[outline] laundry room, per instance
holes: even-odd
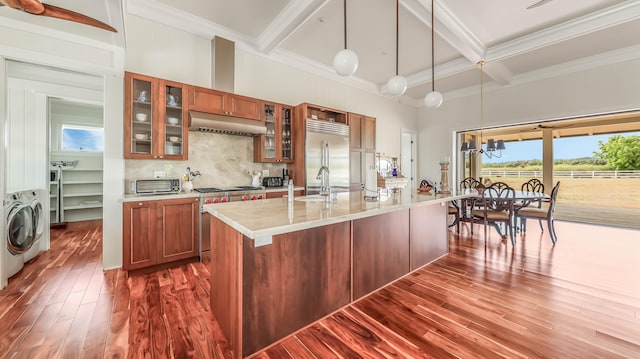
[[[5,166],[4,177],[5,187],[4,210],[6,222],[6,248],[2,248],[2,260],[5,270],[3,282],[20,271],[25,264],[37,257],[40,252],[50,248],[50,226],[69,222],[102,218],[103,139],[103,104],[102,79],[98,77],[15,61],[7,61],[6,74],[7,98],[7,116],[4,123],[5,139]]]

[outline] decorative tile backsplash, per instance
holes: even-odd
[[[251,137],[189,131],[189,159],[185,161],[137,160],[125,160],[125,192],[130,193],[129,184],[132,180],[153,178],[154,171],[164,171],[167,178],[183,178],[187,167],[190,167],[192,171],[200,171],[201,175],[197,177],[193,182],[195,188],[202,187],[227,187],[243,185],[251,185],[252,176],[247,172],[269,170],[269,176],[281,176],[286,164],[257,163],[253,162],[253,138]]]

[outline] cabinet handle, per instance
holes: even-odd
[[[198,202],[199,201],[197,197],[195,200],[195,202]]]
[[[162,159],[164,157],[162,156],[158,156],[158,158]]]
[[[142,203],[138,203],[139,206],[142,206],[144,204]]]

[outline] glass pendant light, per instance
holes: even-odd
[[[399,0],[396,0],[396,59],[395,76],[391,77],[388,81],[386,87],[388,94],[392,96],[400,96],[404,94],[407,88],[407,81],[405,77],[398,75],[399,41]]]
[[[347,13],[346,0],[343,0],[344,16],[344,49],[339,51],[334,58],[333,64],[335,70],[339,75],[347,77],[352,76],[356,72],[358,65],[358,58],[355,52],[351,50],[347,49]]]
[[[435,11],[434,4],[434,0],[431,0],[431,19],[432,23],[431,34],[431,44],[432,66],[432,91],[425,96],[424,101],[425,105],[430,108],[438,108],[443,102],[443,95],[439,92],[435,90],[435,61],[434,48],[435,32],[434,28],[435,26],[434,17]]]

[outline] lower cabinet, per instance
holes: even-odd
[[[198,256],[198,213],[199,207],[198,198],[181,198],[168,200],[125,202],[123,206],[123,269],[128,270],[143,268],[155,265]]]

